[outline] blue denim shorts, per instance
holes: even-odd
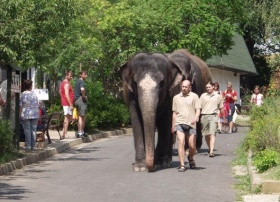
[[[175,132],[178,131],[182,132],[186,135],[190,135],[191,134],[196,135],[196,129],[195,129],[191,127],[188,127],[190,128],[186,131],[184,131],[180,125],[176,125],[175,128]]]

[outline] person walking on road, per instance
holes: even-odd
[[[60,86],[60,90],[61,104],[63,108],[64,114],[64,119],[63,130],[62,139],[65,139],[67,136],[68,126],[72,119],[73,108],[74,102],[74,92],[70,82],[72,79],[72,75],[73,77],[72,71],[67,70],[65,73],[65,78],[62,82]]]
[[[238,129],[237,125],[236,120],[239,114],[240,115],[241,114],[236,105],[235,106],[235,113],[233,115],[233,131],[231,132],[237,132],[238,130]]]
[[[191,92],[191,84],[189,80],[183,80],[181,88],[181,92],[175,96],[174,95],[172,110],[173,110],[172,121],[172,134],[176,133],[178,140],[178,153],[180,164],[178,171],[183,173],[185,170],[185,139],[187,139],[189,146],[189,152],[188,157],[189,164],[191,169],[194,169],[196,166],[195,162],[193,158],[195,154],[196,150],[196,124],[199,120],[201,105],[200,100],[197,94]]]
[[[226,89],[223,93],[223,97],[226,103],[228,103],[230,107],[231,111],[231,113],[228,118],[229,120],[229,129],[228,133],[232,133],[233,126],[232,117],[235,111],[235,103],[237,100],[237,95],[236,91],[232,89],[232,84],[231,82],[227,82],[227,91]]]
[[[84,80],[85,81],[87,77],[87,72],[85,71],[81,71],[79,74],[80,78],[76,80],[75,85],[74,93],[75,95],[75,107],[77,107],[79,116],[78,121],[78,131],[77,135],[78,139],[80,137],[86,136],[84,130],[86,118],[87,100],[85,84]]]
[[[20,99],[20,115],[24,131],[25,137],[25,149],[26,151],[33,150],[35,149],[36,137],[36,131],[39,115],[39,103],[38,98],[35,93],[31,91],[32,89],[32,80],[25,80],[24,82],[24,86],[26,90],[21,94]]]
[[[219,83],[218,82],[214,82],[214,92],[216,93],[222,97],[222,91],[220,91]],[[218,127],[218,133],[221,133],[222,127],[222,123],[220,121],[220,109],[217,113],[218,117],[217,121]]]
[[[206,83],[206,88],[207,92],[202,94],[200,98],[202,110],[201,111],[201,115],[202,133],[205,137],[205,140],[208,146],[209,150],[209,157],[214,157],[214,153],[215,137],[217,129],[217,123],[216,125],[217,117],[217,112],[220,111],[222,112],[223,106],[223,100],[221,96],[214,91],[214,83],[210,82]]]

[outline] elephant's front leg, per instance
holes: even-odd
[[[135,162],[133,165],[133,170],[136,172],[142,172],[147,170],[146,166],[145,151],[144,143],[143,132],[142,122],[140,117],[141,117],[137,112],[135,105],[132,102],[129,107],[131,119],[132,126],[134,139],[135,155]]]
[[[170,112],[167,110],[163,112],[162,113],[157,120],[158,137],[158,141],[156,149],[156,164],[157,168],[164,168],[171,167],[172,161],[172,151],[173,137],[171,133],[171,125],[172,125],[171,121],[172,121]]]

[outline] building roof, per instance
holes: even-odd
[[[227,56],[226,54],[221,56],[213,56],[209,59],[206,62],[209,67],[213,67],[227,70],[242,74],[250,74],[254,75],[258,74],[245,42],[242,36],[236,33],[233,37],[234,44],[231,48],[231,49],[227,51]]]

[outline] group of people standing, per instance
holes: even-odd
[[[235,113],[238,109],[236,108],[235,103],[237,100],[237,92],[232,89],[232,83],[227,81],[227,89],[223,92],[219,91],[219,83],[208,82],[206,85],[206,92],[202,94],[199,99],[197,94],[191,91],[191,82],[188,80],[183,80],[181,88],[181,92],[175,96],[174,95],[172,109],[173,113],[172,118],[172,134],[176,134],[178,139],[178,153],[180,165],[178,169],[179,172],[185,172],[185,141],[187,141],[189,148],[189,152],[187,158],[191,169],[195,169],[196,165],[193,157],[194,157],[196,150],[196,136],[197,132],[196,127],[196,123],[201,119],[201,130],[202,134],[205,138],[206,143],[209,149],[208,154],[209,157],[214,157],[214,151],[216,132],[221,132],[220,124],[217,131],[217,122],[220,123],[229,124],[229,129],[228,133],[232,133],[234,126],[233,118]],[[263,96],[259,94],[258,87],[255,87],[251,100],[253,102],[257,105],[259,103],[263,104]]]
[[[84,82],[87,77],[87,73],[86,71],[82,71],[78,74],[80,78],[76,80],[74,90],[73,89],[70,82],[72,80],[73,76],[73,75],[72,71],[66,71],[65,74],[65,78],[62,82],[60,86],[60,90],[61,104],[63,106],[64,118],[63,131],[62,135],[62,139],[67,138],[67,133],[69,124],[72,120],[73,111],[74,107],[76,107],[78,111],[79,116],[78,121],[78,128],[77,137],[79,138],[87,135],[84,131],[85,123],[86,119],[87,99],[85,84],[85,82]]]
[[[85,117],[87,106],[87,97],[86,93],[85,82],[84,82],[87,77],[87,72],[82,70],[79,74],[80,78],[76,80],[74,90],[73,89],[70,82],[73,78],[73,74],[70,70],[65,72],[65,77],[60,86],[61,105],[63,106],[64,117],[63,132],[62,139],[66,138],[69,124],[72,119],[72,115],[74,107],[76,107],[78,111],[79,115],[78,122],[78,130],[77,137],[82,137],[86,135],[84,131],[86,116]],[[27,151],[35,149],[36,139],[36,133],[39,117],[39,107],[40,109],[38,98],[36,94],[32,90],[32,80],[25,80],[23,83],[25,91],[21,94],[20,99],[20,116],[25,136],[25,150]]]

